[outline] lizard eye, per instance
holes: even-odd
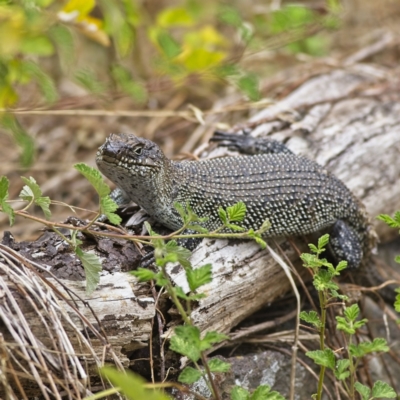
[[[137,155],[141,155],[142,153],[143,148],[142,147],[138,147],[134,149],[134,153]]]

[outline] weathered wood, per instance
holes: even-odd
[[[315,77],[306,82],[282,101],[256,114],[250,121],[255,125],[257,121],[269,121],[256,126],[252,133],[256,136],[268,135],[279,140],[284,140],[293,151],[315,160],[341,179],[362,200],[370,214],[381,240],[394,236],[396,232],[374,218],[381,213],[392,213],[400,208],[400,99],[398,95],[385,99],[384,94],[388,84],[379,80],[384,72],[380,69],[370,69],[366,72],[357,66],[350,70],[335,70],[328,74]],[[199,290],[207,294],[192,314],[193,321],[203,330],[216,330],[228,332],[243,319],[264,305],[272,302],[290,289],[288,280],[281,268],[265,250],[261,251],[257,244],[249,242],[208,241],[203,242],[194,252],[192,262],[196,266],[212,263],[214,281]],[[295,265],[299,265],[298,258],[287,241],[280,241],[286,255]],[[184,276],[174,267],[172,277],[176,283],[182,284]],[[300,249],[305,242],[298,238],[295,242]],[[372,93],[369,87],[380,84]],[[295,123],[287,122],[295,118]],[[382,91],[382,96],[376,96]]]
[[[307,156],[323,165],[345,182],[364,203],[373,218],[382,212],[391,214],[400,207],[400,99],[398,93],[388,93],[393,78],[383,69],[354,66],[346,70],[335,70],[328,74],[315,77],[305,82],[282,101],[256,114],[249,122],[254,125],[254,135],[269,135],[279,140],[284,140],[293,151]],[[208,296],[199,302],[191,317],[202,331],[212,329],[227,333],[243,319],[264,305],[272,302],[291,288],[286,276],[267,250],[261,250],[257,244],[249,241],[206,240],[193,252],[192,261],[195,267],[211,262],[213,269],[214,281],[201,289]],[[65,285],[78,293],[90,303],[102,325],[113,349],[124,365],[128,364],[127,352],[148,344],[151,332],[151,319],[155,314],[154,301],[146,295],[133,278],[124,273],[118,272],[102,276],[100,288],[89,297],[85,295],[82,281],[64,281]],[[287,240],[279,239],[285,257],[298,266],[299,257]],[[36,319],[26,310],[25,318],[43,343],[48,343],[45,331],[34,327]],[[397,233],[375,221],[376,230],[383,240]],[[170,267],[171,276],[177,284],[184,285],[184,277],[179,268]],[[97,322],[84,305],[78,302],[79,309],[97,328]],[[104,345],[94,337],[90,340],[97,354],[101,354]],[[65,311],[74,322],[81,319],[65,304]],[[70,341],[79,353],[79,341],[71,334]],[[297,247],[304,251],[305,243],[301,238],[294,241]],[[220,151],[210,149],[208,156],[212,156]],[[8,333],[4,326],[0,326],[0,333]],[[118,254],[119,249],[114,249],[113,260]],[[72,270],[75,260],[70,254]],[[104,246],[101,251],[107,252],[108,247]],[[65,290],[54,282],[61,292]],[[56,243],[52,249],[60,249]],[[121,270],[117,264],[115,271]]]

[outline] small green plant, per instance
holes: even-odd
[[[17,216],[35,219],[50,228],[69,244],[82,263],[86,276],[86,289],[89,294],[93,292],[99,283],[101,268],[100,258],[95,254],[83,251],[81,247],[82,242],[79,238],[79,232],[110,237],[117,237],[140,242],[154,247],[155,262],[158,270],[154,271],[146,268],[140,268],[132,273],[143,282],[153,280],[156,284],[165,288],[180,314],[185,325],[176,326],[170,341],[170,349],[188,358],[195,367],[187,366],[178,377],[180,384],[191,384],[202,378],[207,382],[214,399],[219,399],[218,389],[214,382],[213,373],[223,373],[229,371],[231,365],[218,359],[207,360],[205,352],[215,344],[227,339],[227,336],[214,331],[208,332],[201,336],[200,331],[192,322],[190,317],[192,304],[206,296],[202,293],[197,293],[198,289],[212,280],[212,267],[209,263],[194,270],[189,260],[191,252],[177,243],[176,239],[199,238],[209,237],[216,238],[243,238],[255,240],[260,246],[266,247],[262,235],[270,226],[266,220],[259,229],[246,231],[240,224],[246,216],[246,205],[240,202],[225,209],[221,208],[218,211],[221,221],[220,227],[210,232],[201,225],[207,219],[198,217],[188,205],[174,204],[182,219],[183,227],[167,236],[161,236],[154,232],[149,224],[145,223],[150,236],[141,236],[93,231],[91,227],[100,215],[105,215],[114,224],[118,225],[122,219],[115,213],[117,206],[110,196],[110,189],[103,179],[99,171],[81,163],[74,166],[92,184],[99,197],[99,209],[87,226],[70,226],[70,235],[63,234],[59,228],[65,228],[69,225],[49,221],[51,214],[50,209],[51,199],[43,196],[40,188],[34,179],[22,177],[24,184],[19,198],[27,203],[22,210],[14,211],[9,202],[8,195],[9,180],[5,177],[0,177],[0,210],[8,215],[11,226]],[[141,400],[145,398],[166,399],[167,397],[161,393],[149,392],[147,388],[161,388],[173,386],[180,388],[178,384],[159,384],[147,385],[139,377],[111,369],[105,369],[101,372],[129,398],[136,400]],[[271,392],[269,386],[263,384],[250,395],[244,388],[235,387],[232,393],[232,399],[284,399],[276,392]],[[186,293],[183,288],[174,286],[170,280],[166,267],[169,262],[179,262],[184,269],[190,292]],[[45,215],[45,219],[33,217],[27,211],[33,205],[39,206]],[[104,396],[115,393],[115,388],[103,392]],[[185,231],[192,232],[187,235]]]
[[[305,267],[311,269],[313,276],[313,283],[318,293],[320,310],[320,316],[316,311],[301,312],[300,319],[310,324],[319,332],[320,342],[320,349],[305,353],[320,367],[320,371],[317,392],[314,396],[317,400],[321,400],[325,372],[327,368],[331,369],[336,379],[341,382],[350,399],[355,399],[356,390],[363,399],[386,398],[396,398],[396,392],[386,383],[380,381],[376,381],[372,389],[358,382],[356,374],[358,366],[362,358],[374,352],[385,352],[389,351],[386,340],[382,338],[376,338],[372,342],[366,341],[356,344],[355,339],[356,331],[366,324],[367,319],[359,319],[360,310],[357,304],[343,307],[343,316],[336,316],[336,329],[345,332],[347,341],[346,348],[347,357],[338,359],[336,354],[331,348],[327,347],[325,342],[327,309],[339,300],[346,301],[347,297],[338,293],[339,287],[333,280],[343,270],[347,267],[347,262],[342,261],[335,267],[320,255],[324,252],[329,241],[329,235],[324,235],[319,240],[317,246],[310,244],[311,253],[305,253],[301,255]]]
[[[400,233],[400,211],[396,211],[398,212],[395,212],[394,216],[392,217],[386,214],[382,214],[377,217],[380,220],[384,222],[390,227],[397,229],[399,229],[399,235]],[[396,288],[396,293],[397,293],[394,305],[396,311],[400,313],[400,288]],[[394,261],[395,259],[395,262],[400,264],[400,255],[396,255]],[[400,320],[397,322],[400,323]]]
[[[191,253],[186,249],[179,246],[175,240],[167,242],[153,231],[148,223],[147,228],[153,244],[156,263],[159,270],[155,272],[146,268],[141,268],[131,273],[142,281],[154,280],[156,284],[165,288],[184,321],[184,325],[176,326],[170,341],[170,349],[188,358],[196,368],[188,366],[183,369],[178,378],[179,383],[192,384],[203,378],[207,383],[214,399],[219,399],[218,389],[215,385],[212,373],[220,373],[229,372],[230,364],[217,359],[207,360],[205,352],[215,344],[228,339],[227,336],[214,331],[206,332],[202,338],[199,329],[193,325],[190,316],[192,303],[204,297],[203,293],[197,293],[197,289],[212,281],[212,267],[209,263],[194,270],[189,260]],[[212,232],[208,231],[198,223],[204,222],[204,218],[200,218],[190,209],[189,205],[183,206],[179,204],[174,204],[184,223],[181,229],[174,233],[173,237],[177,238],[198,237],[226,237],[227,235],[237,237],[252,238],[262,245],[266,246],[261,236],[269,226],[266,221],[258,231],[251,230],[246,232],[244,228],[237,224],[244,220],[246,213],[246,207],[244,203],[240,202],[225,209],[220,207],[219,214],[221,221],[221,226]],[[232,399],[284,399],[276,392],[270,392],[270,387],[265,385],[259,387],[251,396],[246,390],[239,387],[233,388]],[[187,295],[182,288],[173,286],[166,269],[166,265],[170,262],[179,262],[184,269],[190,291]],[[184,230],[202,232],[198,234],[180,235]],[[239,233],[219,233],[224,230],[234,231]],[[201,360],[203,368],[198,364]]]

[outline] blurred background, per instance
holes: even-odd
[[[9,199],[16,200],[24,184],[19,176],[34,177],[45,195],[56,201],[93,211],[97,209],[95,192],[73,168],[74,163],[81,161],[93,166],[95,153],[110,132],[129,132],[157,141],[169,157],[187,156],[210,137],[215,128],[226,129],[246,120],[255,112],[282,98],[310,77],[359,60],[395,69],[400,63],[400,0],[316,0],[292,2],[275,0],[233,1],[198,0],[174,1],[147,0],[72,0],[68,1],[44,0],[0,0],[0,176],[6,176],[10,183]],[[18,241],[36,238],[41,225],[18,218],[12,232]],[[62,220],[73,213],[66,205],[57,205],[51,208],[54,220]],[[0,213],[0,231],[10,230],[8,218]],[[78,217],[88,217],[90,212],[80,211]],[[12,202],[14,208],[23,208],[22,203]]]

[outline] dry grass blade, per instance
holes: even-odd
[[[60,390],[71,399],[89,395],[90,373],[89,368],[85,361],[89,358],[94,361],[95,366],[99,367],[103,363],[93,350],[89,338],[82,333],[87,325],[84,320],[77,315],[78,324],[72,320],[66,309],[66,304],[36,271],[19,262],[9,253],[0,248],[0,319],[4,326],[0,344],[1,359],[0,368],[0,380],[4,389],[0,389],[0,395],[10,399],[25,398],[40,395],[46,399],[61,399]],[[72,337],[79,340],[81,347],[81,354],[77,354],[71,342]]]

